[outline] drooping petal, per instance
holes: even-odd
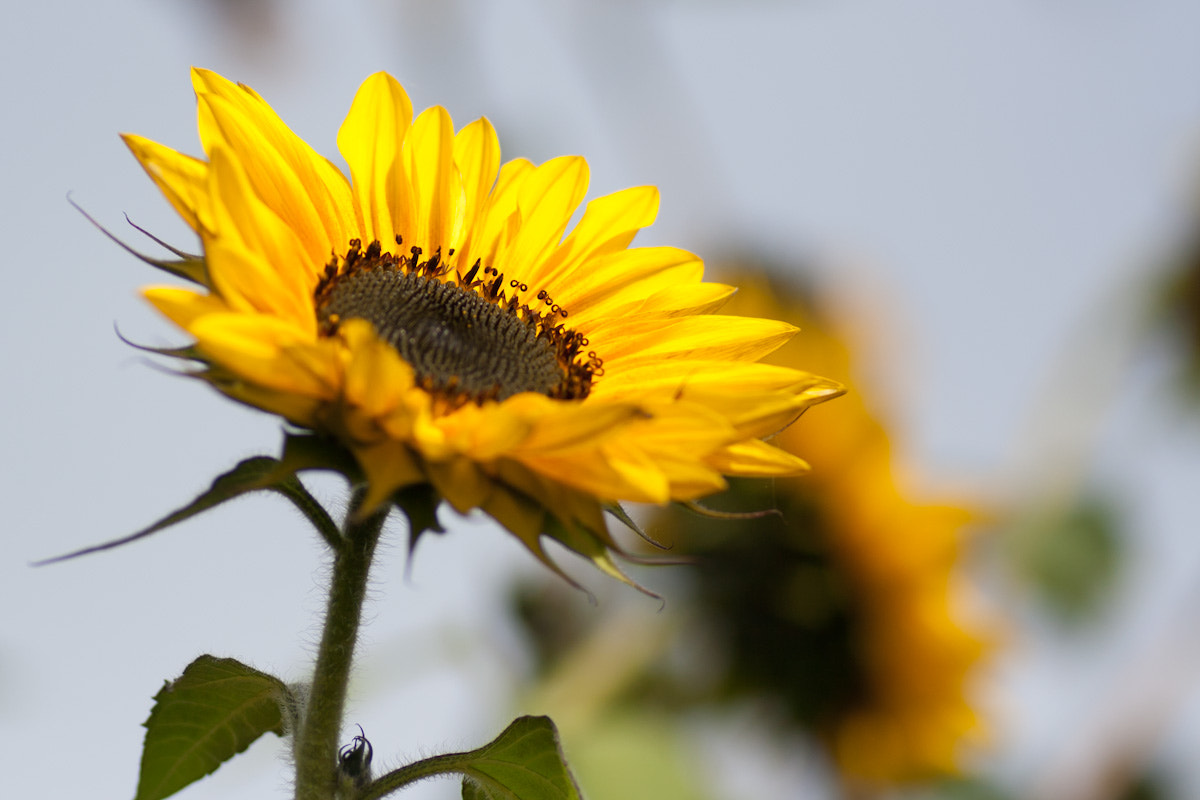
[[[369,322],[352,318],[340,327],[339,332],[348,349],[348,355],[342,392],[346,403],[359,412],[355,416],[368,420],[379,420],[388,416],[400,406],[406,393],[414,384],[413,368],[401,359],[395,349],[377,336]],[[369,434],[362,432],[360,436],[367,438]]]
[[[367,478],[367,492],[362,503],[362,512],[369,513],[376,509],[391,497],[397,490],[411,485],[424,483],[428,480],[417,457],[404,442],[391,439],[384,439],[376,443],[354,449],[355,456]]]
[[[457,511],[464,514],[475,508],[483,507],[492,492],[494,483],[469,456],[457,456],[446,460],[427,463],[426,472],[435,489]]]

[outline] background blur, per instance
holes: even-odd
[[[445,104],[459,126],[483,114],[496,124],[506,158],[583,153],[591,163],[592,196],[646,182],[662,188],[661,218],[638,242],[681,246],[701,254],[732,283],[753,263],[820,296],[852,350],[856,389],[885,433],[906,497],[976,510],[953,553],[955,581],[966,588],[959,614],[988,644],[961,691],[988,734],[957,759],[970,782],[905,784],[895,791],[1026,798],[1200,797],[1200,514],[1200,405],[1183,377],[1199,360],[1200,260],[1190,248],[1200,165],[1200,6],[1187,0],[1024,0],[1020,2],[553,2],[549,0],[319,3],[314,0],[64,0],[8,5],[0,35],[4,124],[0,139],[0,227],[6,252],[0,495],[6,517],[0,555],[0,796],[132,797],[150,697],[200,652],[234,657],[293,681],[306,676],[322,606],[323,546],[282,500],[248,498],[129,547],[37,570],[28,562],[123,535],[183,504],[244,456],[277,451],[278,423],[152,368],[113,332],[156,346],[181,341],[135,294],[159,277],[107,241],[67,204],[67,194],[122,237],[137,242],[121,215],[187,249],[194,241],[116,137],[128,130],[198,155],[189,66],[206,66],[255,87],[300,136],[338,163],[335,134],[361,80],[383,68],[403,82],[417,108]],[[625,728],[579,723],[576,692],[556,701],[527,620],[543,574],[516,542],[479,520],[456,521],[449,536],[424,540],[406,580],[404,532],[397,528],[378,568],[348,716],[371,738],[380,768],[489,740],[519,711],[555,709],[585,790],[605,774],[603,747],[657,752],[663,782],[645,797],[749,798],[866,796],[892,783],[844,781],[820,741],[772,715],[770,698],[675,707],[654,720],[614,716]],[[601,597],[560,602],[609,666],[635,685],[697,593],[685,566],[635,572],[667,605],[573,569]],[[287,797],[281,741],[270,736],[180,797]],[[456,798],[454,781],[422,784],[405,797]],[[920,540],[922,530],[897,528],[889,546]],[[320,497],[339,504],[341,486],[318,484]],[[798,426],[820,424],[819,407]]]

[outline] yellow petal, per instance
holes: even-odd
[[[524,280],[560,240],[572,215],[586,193],[589,176],[586,160],[578,156],[563,156],[542,164],[523,180],[517,199],[520,216],[520,227],[510,245],[497,253],[492,266],[503,273],[511,273],[508,277]]]
[[[305,304],[293,287],[286,286],[263,258],[239,246],[213,242],[207,246],[206,258],[214,290],[233,310],[250,313],[265,313],[288,321],[289,325],[302,325],[311,330],[316,326],[314,321],[305,325],[305,316],[313,318],[311,304]]]
[[[668,502],[670,498],[669,481],[659,465],[634,443],[624,439],[604,443],[601,449],[610,468],[622,477],[624,484],[616,495],[611,493],[617,486],[608,487],[610,493],[598,495],[605,498],[660,504]],[[603,483],[588,484],[582,479],[588,476],[571,476],[571,482],[580,480],[577,486],[594,493],[604,488]]]
[[[720,469],[695,462],[687,462],[676,460],[667,460],[662,463],[661,467],[669,482],[670,488],[670,496],[673,501],[685,501],[694,500],[724,491],[729,487]]]
[[[563,456],[544,454],[528,457],[518,453],[513,457],[527,469],[605,501],[628,500],[634,502],[663,503],[669,498],[669,486],[665,478],[652,463],[647,463],[643,455],[636,452],[626,453],[624,447],[617,447],[613,451],[603,448],[594,454],[574,452]]]
[[[538,454],[567,451],[580,447],[593,447],[608,436],[615,435],[623,424],[644,416],[644,412],[636,405],[619,403],[590,404],[586,403],[556,401],[535,393],[521,393],[504,402],[506,410],[530,423],[533,430],[513,451],[526,454]]]
[[[619,191],[590,201],[580,221],[571,233],[538,270],[528,278],[529,282],[546,287],[559,279],[566,279],[588,259],[627,247],[638,230],[652,224],[658,212],[660,196],[656,186],[640,186]]]
[[[233,313],[229,314],[210,314],[199,318],[190,325],[189,331],[197,340],[197,345],[204,354],[243,378],[280,391],[290,391],[304,396],[332,400],[336,395],[340,377],[340,368],[333,345],[328,341],[313,343],[304,332],[276,317],[260,314]]]
[[[368,486],[360,513],[369,514],[391,497],[394,492],[407,486],[426,482],[426,477],[417,458],[403,442],[392,440],[383,440],[370,446],[354,448],[354,454],[367,478]]]
[[[233,83],[210,71],[193,69],[193,81],[197,94],[201,141],[210,157],[218,147],[228,147],[241,163],[256,193],[296,234],[309,256],[310,267],[318,268],[328,260],[331,251],[342,252],[359,227],[354,215],[349,185],[341,172],[293,133],[262,98],[247,87]]]
[[[211,216],[207,186],[208,164],[203,161],[183,154],[145,138],[130,134],[122,134],[122,138],[147,173],[187,224],[198,233],[211,227]]]
[[[518,448],[528,439],[536,424],[535,419],[525,417],[507,403],[486,403],[482,406],[469,403],[438,419],[437,425],[444,433],[448,444],[455,452],[468,455],[482,462],[490,461]]]
[[[464,225],[459,235],[451,244],[457,251],[457,262],[465,266],[464,274],[474,261],[464,249],[472,226],[481,213],[490,191],[497,178],[500,156],[500,149],[497,135],[491,123],[485,118],[480,118],[466,126],[454,137],[454,160],[460,172],[464,191],[463,210]]]
[[[624,432],[622,442],[628,448],[637,450],[662,473],[671,499],[689,499],[723,489],[725,483],[720,473],[704,461],[704,456],[723,448],[737,436],[733,426],[718,413],[703,406],[692,403],[669,402],[649,405],[652,418],[631,424]]]
[[[343,392],[346,403],[357,408],[368,418],[377,419],[387,416],[401,404],[404,394],[414,386],[414,375],[412,367],[400,358],[395,349],[376,335],[370,323],[359,319],[350,319],[340,327],[339,334],[346,343],[349,354],[344,377]]]
[[[241,380],[225,380],[218,378],[214,379],[211,372],[205,376],[220,392],[241,403],[281,417],[298,426],[311,428],[318,426],[324,402],[317,398],[302,396],[286,390],[280,391],[261,386]]]
[[[146,287],[142,291],[143,296],[150,302],[165,316],[182,328],[188,329],[195,320],[206,315],[216,313],[227,313],[231,311],[227,303],[218,296],[198,293],[192,290],[176,287]]]
[[[744,399],[766,394],[797,391],[824,380],[792,368],[754,362],[732,362],[720,360],[673,359],[627,366],[618,360],[605,365],[605,375],[594,386],[591,397],[609,399],[632,399],[639,396],[645,400],[673,397],[677,399],[692,399],[701,404],[711,404],[710,398],[740,397]]]
[[[315,315],[311,298],[316,278],[304,265],[306,257],[293,231],[255,196],[239,166],[222,148],[212,154],[210,176],[210,193],[214,209],[213,234],[205,240],[205,250],[208,269],[216,289],[234,305],[236,300],[259,311],[272,311],[315,330]]]
[[[780,477],[802,474],[810,470],[809,465],[799,458],[759,440],[749,440],[731,445],[705,459],[712,466],[725,474],[746,477]]]
[[[476,463],[467,457],[455,457],[445,461],[426,463],[426,471],[430,480],[439,493],[458,512],[464,514],[475,508],[482,507],[491,493],[494,482],[484,474]]]
[[[562,573],[548,558],[540,544],[545,518],[545,509],[540,503],[534,502],[528,496],[500,485],[496,487],[482,504],[483,510],[516,536],[538,558],[557,572]]]
[[[533,166],[527,159],[515,159],[501,166],[496,183],[471,231],[462,261],[469,268],[477,259],[485,266],[494,266],[498,253],[508,248],[511,240],[520,227],[520,217],[517,206],[518,196],[525,181],[535,171]]]
[[[547,286],[555,300],[577,318],[592,318],[602,311],[602,304],[620,305],[647,297],[659,290],[701,281],[704,263],[692,253],[674,247],[647,247],[617,252],[598,257],[588,262],[585,270],[577,270],[568,281],[554,282]]]
[[[412,131],[404,146],[407,172],[411,181],[414,205],[411,229],[396,231],[404,236],[404,251],[415,245],[422,248],[427,259],[440,250],[442,258],[448,258],[448,250],[460,235],[464,224],[463,207],[465,196],[461,177],[454,163],[454,135],[452,119],[444,108],[436,106],[422,111],[413,124]]]
[[[606,360],[628,359],[630,364],[638,364],[654,359],[687,358],[692,359],[727,359],[733,361],[754,361],[773,351],[793,337],[798,330],[793,326],[779,321],[719,315],[705,315],[673,319],[659,319],[627,321],[623,327],[618,320],[587,332],[592,345]]]
[[[810,376],[811,382],[802,390],[769,397],[764,397],[752,406],[743,403],[739,405],[732,402],[715,400],[713,406],[731,410],[729,417],[741,436],[756,439],[775,435],[794,422],[809,407],[841,395],[845,391],[840,385],[816,376]]]
[[[405,194],[408,184],[399,168],[398,159],[412,122],[412,105],[402,86],[388,74],[379,71],[366,79],[360,87],[337,137],[337,145],[350,168],[356,205],[359,210],[367,244],[378,239],[387,248],[393,244],[398,230],[407,229],[412,199],[410,194]]]
[[[661,318],[699,315],[715,313],[736,291],[736,287],[713,283],[695,283],[682,285],[656,291],[643,298],[630,300],[621,305],[615,305],[635,295],[640,287],[627,287],[632,291],[619,293],[609,300],[572,317],[572,324],[586,328],[607,319],[629,319],[652,316]]]

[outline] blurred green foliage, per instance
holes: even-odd
[[[1011,562],[1018,576],[1062,623],[1076,624],[1095,618],[1103,608],[1118,577],[1124,549],[1119,512],[1113,499],[1107,496],[1087,495],[1068,505],[1056,505],[1036,511],[1016,523],[1005,538]]]

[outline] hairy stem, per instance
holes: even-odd
[[[386,512],[377,513],[356,521],[356,513],[361,496],[356,496],[340,541],[336,547],[327,613],[306,710],[298,732],[295,750],[296,766],[295,800],[333,800],[337,783],[337,757],[345,702],[354,649],[360,624],[369,571]]]
[[[473,753],[453,753],[425,759],[387,773],[367,786],[359,800],[376,800],[426,778],[435,776],[459,773],[466,774]]]

